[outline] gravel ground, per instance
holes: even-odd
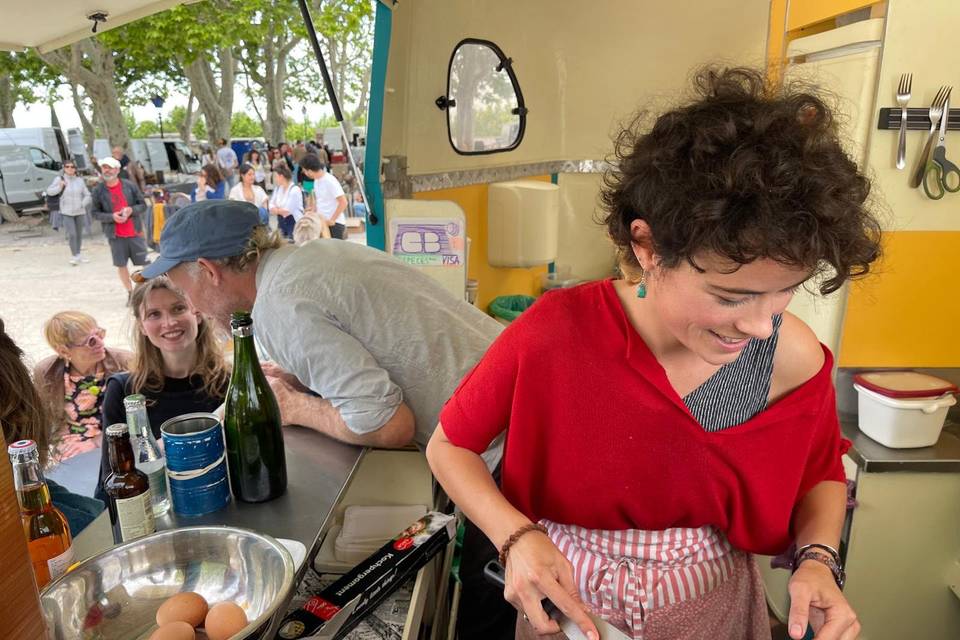
[[[62,231],[56,232],[37,217],[30,217],[23,223],[5,223],[0,226],[0,314],[7,331],[24,351],[29,365],[52,353],[41,334],[44,322],[56,312],[71,309],[83,311],[93,316],[107,332],[107,346],[128,348],[127,334],[130,326],[126,305],[126,294],[112,265],[108,244],[98,228],[83,238],[82,252],[90,262],[73,267],[69,262],[70,253]]]

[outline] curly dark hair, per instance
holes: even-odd
[[[809,268],[822,277],[819,288],[822,295],[838,290],[848,278],[865,275],[880,254],[880,224],[866,204],[871,184],[840,146],[832,112],[816,90],[802,85],[773,86],[759,70],[706,67],[695,75],[696,100],[659,116],[648,133],[641,130],[645,116],[639,115],[616,137],[615,160],[603,178],[601,198],[606,210],[602,220],[618,250],[622,272],[631,280],[639,279],[640,267],[633,252],[630,225],[636,218],[646,221],[651,230],[653,248],[665,268],[674,268],[684,259],[697,269],[696,255],[711,252],[742,266],[763,257],[794,267]]]

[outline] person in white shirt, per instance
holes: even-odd
[[[239,168],[240,182],[231,189],[228,196],[229,200],[249,202],[257,206],[260,212],[261,220],[263,224],[269,224],[268,197],[264,189],[257,185],[257,169],[251,164],[245,163]]]
[[[333,176],[325,171],[324,167],[317,155],[313,154],[306,154],[300,162],[300,167],[307,177],[314,181],[313,191],[316,211],[320,218],[329,226],[331,237],[339,239],[346,239],[346,216],[347,200],[340,182]]]
[[[273,173],[275,188],[269,200],[269,213],[278,217],[278,227],[284,237],[292,241],[294,228],[296,224],[304,214],[304,206],[302,190],[292,180],[292,173],[285,162],[279,161],[273,165]]]

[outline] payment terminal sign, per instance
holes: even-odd
[[[465,229],[460,221],[444,220],[440,218],[426,218],[420,219],[402,218],[398,220],[391,220],[392,254],[407,263],[414,266],[447,267],[463,267],[465,262]]]

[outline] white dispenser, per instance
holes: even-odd
[[[559,186],[547,182],[527,180],[491,183],[488,192],[488,263],[495,267],[526,267],[547,264],[556,260],[558,248],[559,198]]]

